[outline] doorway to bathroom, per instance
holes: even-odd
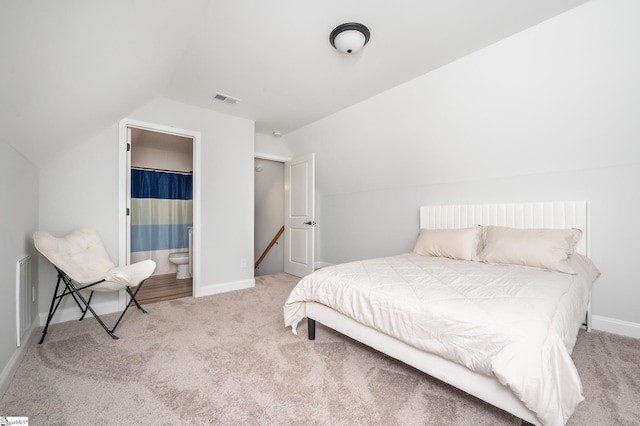
[[[127,152],[127,244],[128,262],[133,263],[149,258],[157,262],[154,274],[145,281],[136,297],[141,305],[193,295],[196,276],[194,269],[194,204],[195,200],[194,181],[195,138],[187,134],[167,133],[143,126],[128,125],[126,129],[128,143]]]

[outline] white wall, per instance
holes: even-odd
[[[106,249],[113,260],[117,261],[118,233],[118,134],[117,123],[114,124],[75,148],[54,159],[40,170],[39,229],[50,233],[55,236],[62,236],[79,227],[92,227],[101,235]],[[39,312],[45,320],[56,284],[55,270],[47,260],[40,256],[39,271]],[[96,294],[92,303],[101,312],[117,309],[117,298],[112,298],[110,294]],[[73,300],[63,300],[53,322],[63,320],[62,310],[66,307],[73,307],[74,318],[79,317]],[[107,301],[112,302],[110,306],[101,309],[100,304]]]
[[[593,310],[602,329],[611,329],[618,319],[627,333],[640,336],[640,287],[633,268],[638,252],[635,242],[640,238],[640,230],[632,225],[634,212],[640,210],[640,195],[635,187],[640,178],[640,120],[636,119],[640,97],[640,29],[634,17],[640,16],[640,3],[632,0],[595,0],[425,75],[287,135],[285,143],[294,156],[316,151],[317,187],[320,195],[322,239],[318,251],[320,260],[333,263],[411,250],[418,227],[418,206],[427,204],[586,199],[592,202],[592,258],[603,273],[593,291]]]
[[[273,157],[277,157],[279,160],[292,158],[289,150],[285,143],[285,137],[276,137],[259,133],[255,133],[255,150],[256,154],[266,154]]]
[[[16,262],[26,255],[31,255],[33,264],[32,281],[37,284],[37,271],[38,257],[33,246],[32,239],[33,233],[38,230],[38,169],[5,142],[0,140],[0,198],[2,202],[2,220],[0,224],[2,239],[0,246],[0,297],[4,305],[0,311],[0,398],[4,392],[21,358],[26,352],[27,342],[23,341],[19,350],[16,344]],[[34,319],[37,313],[37,302],[31,307],[34,315],[33,326],[36,327],[40,324]]]
[[[201,250],[200,257],[202,261],[199,288],[206,294],[253,285],[253,190],[254,122],[160,98],[150,102],[128,116],[132,119],[199,132],[202,136],[201,159]],[[106,249],[115,262],[118,258],[118,182],[118,123],[114,123],[99,134],[40,169],[40,228],[57,235],[63,235],[80,226],[94,227],[102,236]],[[55,276],[46,262],[41,262],[41,294],[39,309],[41,313],[47,312],[53,292],[51,282],[55,283]],[[97,312],[112,311],[117,308],[117,296],[106,293],[96,300]],[[246,259],[246,266],[241,268],[241,259]]]
[[[185,152],[145,146],[134,146],[131,151],[131,167],[152,168],[164,170],[187,172],[193,171],[193,156],[192,151]],[[189,139],[185,139],[185,143],[194,143]]]
[[[239,285],[253,285],[254,217],[254,122],[204,109],[163,99],[158,99],[135,112],[130,118],[201,132],[202,137],[201,158],[201,247],[200,257],[202,264],[199,287],[206,293],[215,292],[235,283]],[[240,267],[243,258],[246,266]]]

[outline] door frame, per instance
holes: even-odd
[[[286,157],[264,153],[254,152],[254,158],[274,161],[283,163],[285,167],[288,162],[310,155],[314,157],[314,164],[315,162],[315,151],[302,156],[290,157]],[[289,244],[286,240],[288,232],[286,225],[286,217],[282,218],[285,225],[285,235],[284,239],[285,251],[285,255],[283,261],[283,271],[287,261],[286,256],[287,248]],[[316,251],[315,246],[317,238],[314,238],[313,256],[312,262],[313,264],[313,268],[315,271],[317,262],[315,258]],[[315,211],[317,200],[314,203],[314,210],[312,213],[314,223],[316,216],[316,211]],[[285,216],[286,216],[286,201],[287,183],[285,178]],[[314,197],[316,192],[315,181],[315,175],[313,185]],[[315,233],[315,227],[313,232]],[[286,170],[285,175],[286,177]]]
[[[130,207],[129,200],[130,193],[128,179],[130,171],[130,152],[127,148],[129,136],[128,128],[136,128],[160,133],[164,133],[192,139],[193,143],[193,226],[192,243],[193,295],[197,295],[200,284],[200,251],[201,198],[201,133],[196,131],[181,129],[173,127],[126,118],[119,121],[119,168],[118,172],[119,186],[119,196],[118,217],[119,231],[118,260],[120,267],[130,263],[129,218],[126,213]],[[122,310],[128,302],[125,292],[120,292],[119,303]]]
[[[264,153],[254,152],[254,163],[255,165],[255,160],[259,159],[271,161],[281,163],[283,167],[283,176],[284,174],[284,166],[286,162],[291,160],[293,157],[286,157]],[[255,224],[256,220],[254,216],[254,250],[255,248],[255,240],[256,242],[255,233]],[[284,271],[284,267],[285,259],[283,258],[282,270]],[[254,189],[254,211],[255,209],[255,187]],[[282,221],[283,225],[285,222],[285,218],[283,213]],[[285,190],[283,185],[283,199]],[[255,269],[254,271],[254,277],[255,275]],[[284,175],[283,178],[284,181]]]

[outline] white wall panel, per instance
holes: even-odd
[[[4,306],[0,311],[0,398],[7,388],[12,377],[29,346],[26,335],[18,351],[17,347],[16,306],[16,261],[27,255],[31,256],[32,285],[37,281],[37,273],[38,255],[32,243],[32,236],[38,227],[38,209],[39,175],[38,169],[4,141],[0,139],[0,198],[3,204],[0,232],[4,241],[0,246],[0,296]],[[28,301],[32,305],[28,307],[33,315],[37,312],[37,300],[34,304],[31,297],[42,298],[37,293],[33,295],[29,294]],[[34,319],[31,323],[30,332],[38,325]]]

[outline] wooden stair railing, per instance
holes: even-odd
[[[279,237],[284,233],[285,228],[284,224],[276,234],[272,240],[259,258],[256,262],[254,268],[254,269],[258,269],[259,265],[266,256],[270,250],[276,243]]]

